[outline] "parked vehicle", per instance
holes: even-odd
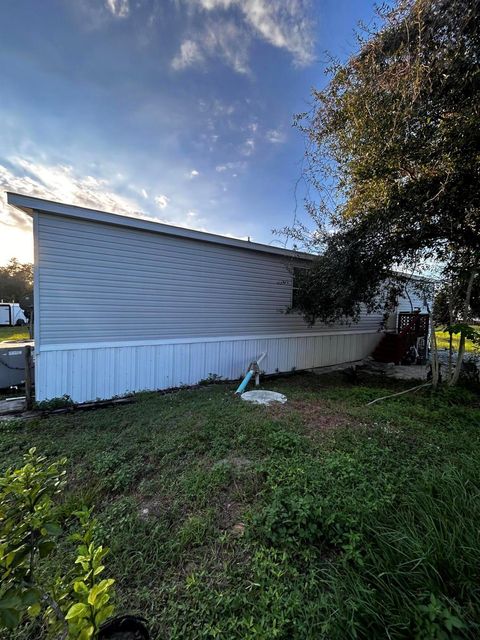
[[[19,303],[6,303],[2,300],[0,303],[0,326],[21,326],[26,325],[28,321],[26,316]]]

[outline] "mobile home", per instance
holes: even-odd
[[[214,374],[225,379],[235,379],[243,375],[248,364],[261,352],[268,353],[261,367],[268,373],[306,369],[359,360],[371,354],[382,337],[382,314],[364,314],[357,324],[328,326],[319,324],[309,327],[298,313],[286,314],[285,309],[291,304],[293,292],[292,265],[308,264],[311,256],[273,246],[244,241],[140,219],[9,193],[7,202],[33,216],[35,265],[34,274],[34,313],[36,399],[43,400],[68,394],[76,402],[103,399],[133,391],[161,389],[194,384]]]

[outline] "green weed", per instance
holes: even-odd
[[[205,638],[302,640],[364,638],[475,638],[480,636],[480,564],[479,501],[480,409],[477,394],[461,389],[407,395],[367,407],[368,400],[405,388],[409,384],[362,376],[354,387],[340,376],[295,375],[268,380],[267,388],[286,394],[290,401],[283,407],[250,406],[233,395],[234,385],[218,384],[168,394],[139,394],[134,404],[91,412],[59,415],[23,423],[0,424],[0,469],[17,463],[30,445],[48,456],[68,455],[67,483],[59,514],[78,504],[95,505],[99,537],[110,546],[109,571],[115,580],[118,610],[143,614],[151,622],[153,637],[173,640]],[[64,570],[70,550],[62,549],[50,560],[56,571]],[[13,640],[39,639],[38,629],[24,627]],[[331,427],[323,428],[328,417],[335,416]]]

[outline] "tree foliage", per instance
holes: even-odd
[[[33,265],[30,263],[21,263],[16,258],[12,258],[6,265],[0,268],[0,300],[7,302],[20,302],[22,308],[26,310],[33,305]]]
[[[478,267],[480,247],[480,126],[480,36],[479,3],[472,0],[406,0],[381,15],[383,24],[376,32],[359,37],[360,49],[346,64],[333,63],[329,70],[332,78],[325,89],[314,92],[313,111],[297,117],[297,124],[309,139],[307,176],[316,188],[320,199],[309,203],[309,210],[318,226],[316,234],[308,240],[336,258],[339,250],[350,252],[351,277],[356,278],[359,265],[361,277],[368,264],[383,277],[394,264],[417,264],[420,259],[440,260],[452,270],[467,272]],[[296,229],[297,237],[305,240],[305,229]]]
[[[467,288],[464,282],[460,288],[454,289],[452,282],[445,281],[438,290],[435,297],[434,311],[435,310],[434,316],[435,324],[438,325],[448,326],[460,320],[463,315],[463,301],[461,297],[461,292]],[[470,313],[472,321],[480,319],[480,278],[476,277],[472,291],[470,306]]]
[[[320,254],[309,274],[305,274],[297,308],[309,319],[334,320],[343,315],[356,318],[361,302],[371,307],[383,292],[384,304],[391,301],[402,282],[388,277],[396,266],[415,272],[420,264],[435,261],[455,284],[456,293],[464,302],[462,315],[470,313],[470,300],[465,304],[470,282],[477,286],[480,256],[480,3],[476,0],[399,0],[394,8],[379,12],[380,26],[371,32],[364,30],[358,37],[358,51],[345,64],[334,60],[329,69],[330,79],[325,88],[314,92],[312,110],[297,117],[296,124],[307,137],[307,179],[315,188],[315,197],[306,204],[316,225],[315,234],[300,225],[287,232]],[[332,292],[331,297],[321,291],[328,287]]]

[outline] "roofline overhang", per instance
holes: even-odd
[[[39,212],[77,219],[130,228],[198,241],[207,242],[242,249],[300,259],[312,259],[316,256],[307,253],[229,237],[176,226],[141,218],[112,213],[80,206],[62,203],[12,192],[6,192],[8,204],[33,217],[35,212]]]

